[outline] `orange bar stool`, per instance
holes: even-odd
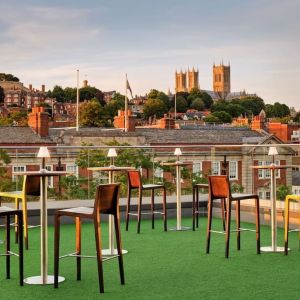
[[[256,232],[257,254],[260,254],[260,227],[259,204],[259,199],[258,195],[252,194],[231,194],[230,184],[227,176],[222,175],[218,176],[209,176],[209,189],[208,212],[207,234],[206,243],[206,253],[208,254],[210,250],[210,244],[211,232],[225,234],[226,238],[225,247],[225,257],[228,258],[229,256],[230,229],[231,221],[231,217],[232,203],[236,201],[236,221],[237,243],[237,249],[240,250],[240,235],[241,231],[252,231]],[[255,200],[256,224],[256,230],[253,230],[240,227],[240,202],[243,200],[248,200],[251,199]],[[215,231],[211,229],[212,223],[212,218],[213,202],[217,199],[222,199],[224,198],[226,202],[226,231]]]
[[[292,231],[299,231],[299,229],[291,230],[289,230],[289,223],[290,201],[300,201],[300,196],[298,195],[287,195],[285,199],[285,220],[284,231],[285,249],[285,255],[288,255],[288,233]],[[299,238],[300,239],[300,235]],[[300,240],[298,241],[300,242]]]
[[[164,223],[164,231],[167,231],[167,223],[166,200],[166,189],[164,185],[160,184],[142,184],[141,176],[139,170],[131,170],[127,171],[128,179],[128,193],[127,198],[126,221],[126,231],[128,231],[129,223],[129,216],[132,215],[137,216],[138,220],[137,233],[140,233],[140,229],[141,217],[142,214],[150,214],[141,212],[142,206],[142,195],[144,190],[151,190],[151,211],[150,213],[152,217],[152,229],[154,229],[154,214],[159,214],[163,215]],[[163,212],[154,210],[154,192],[158,189],[163,190]],[[135,189],[139,190],[138,191],[138,209],[137,213],[130,213],[131,191]]]
[[[108,214],[113,215],[114,219],[117,247],[119,267],[120,279],[122,285],[126,284],[125,283],[121,239],[120,228],[119,202],[119,194],[120,184],[104,184],[97,187],[94,207],[80,207],[60,210],[56,211],[55,218],[55,231],[54,235],[55,239],[54,244],[54,287],[58,289],[59,262],[59,258],[70,257],[76,257],[77,273],[77,280],[81,280],[81,258],[86,257],[90,258],[93,256],[83,256],[81,253],[81,218],[89,219],[93,220],[95,234],[96,250],[96,255],[98,267],[98,280],[100,293],[104,293],[103,266],[102,262],[116,256],[110,256],[103,259],[101,251],[102,250],[100,218],[100,214]],[[74,217],[76,224],[76,252],[59,257],[60,231],[60,220],[62,216]]]

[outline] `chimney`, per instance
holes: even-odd
[[[44,94],[45,92],[45,85],[43,85],[45,84],[41,85],[41,90]]]
[[[48,137],[49,133],[48,114],[45,110],[44,107],[33,107],[31,112],[28,116],[28,124],[31,129],[37,134],[41,137]]]
[[[121,110],[118,110],[118,116],[115,116],[114,119],[114,124],[115,128],[125,128],[125,111]],[[132,131],[135,131],[135,118],[136,117],[132,116],[132,111],[130,110],[128,110],[128,114],[127,112],[128,118],[127,130],[128,132]]]
[[[32,84],[29,84],[29,90],[32,91]]]

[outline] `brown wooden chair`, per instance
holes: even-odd
[[[23,229],[22,231],[23,223],[23,215],[21,210],[16,210],[8,207],[0,206],[0,217],[5,217],[6,219],[6,246],[5,253],[0,255],[2,255],[6,256],[6,278],[10,280],[10,256],[12,255],[19,256],[19,281],[21,286],[23,286],[24,271],[23,262]],[[19,234],[18,236],[19,240],[18,250],[18,254],[15,253],[11,251],[10,246],[10,217],[12,216],[16,216],[18,220]]]
[[[141,217],[142,214],[151,214],[152,218],[152,229],[154,229],[154,215],[159,214],[163,215],[164,221],[164,231],[167,231],[167,223],[166,200],[166,189],[164,185],[160,184],[142,184],[141,176],[140,171],[136,170],[127,170],[128,180],[128,193],[127,198],[126,221],[126,231],[128,231],[129,223],[129,215],[133,215],[138,217],[137,233],[140,233],[140,229]],[[144,190],[151,190],[151,213],[141,213],[142,205],[142,198]],[[163,191],[163,211],[158,211],[154,209],[154,191],[160,189]],[[131,191],[135,189],[139,190],[138,191],[138,209],[137,213],[131,213],[130,211]]]
[[[119,192],[120,184],[104,184],[97,187],[94,207],[80,207],[60,210],[56,211],[55,218],[55,231],[54,254],[54,287],[58,289],[59,258],[60,228],[60,220],[62,216],[67,216],[74,217],[76,222],[76,253],[64,255],[63,257],[72,256],[77,258],[77,280],[81,280],[81,258],[84,257],[81,253],[81,219],[85,218],[93,220],[95,233],[96,248],[98,268],[98,277],[100,294],[104,292],[103,271],[102,262],[110,258],[103,259],[101,251],[102,249],[101,243],[100,214],[110,214],[114,216],[115,229],[117,245],[119,268],[121,283],[123,286],[125,282],[123,264],[122,250],[120,230],[119,199]]]
[[[231,223],[231,216],[232,202],[236,202],[236,221],[237,243],[237,249],[240,250],[240,231],[252,231],[256,232],[257,250],[257,254],[260,254],[260,228],[259,205],[259,199],[258,195],[252,194],[231,194],[230,185],[228,177],[222,175],[220,176],[209,176],[209,189],[208,212],[207,237],[206,248],[206,253],[209,253],[210,247],[210,242],[211,232],[226,234],[226,238],[225,257],[228,258],[229,256],[230,227]],[[240,227],[240,201],[254,199],[255,201],[256,223],[256,230],[245,229]],[[226,206],[227,210],[226,219],[226,231],[215,231],[211,229],[212,221],[212,214],[213,204],[214,200],[223,198],[226,199]]]
[[[199,192],[201,189],[205,189],[207,190],[209,189],[209,185],[205,183],[199,183],[193,185],[193,192],[192,211],[192,215],[193,219],[192,223],[193,231],[195,231],[195,227],[199,228],[199,216],[201,213],[201,211],[199,209]],[[225,227],[226,222],[226,210],[225,199],[223,198],[219,200],[221,201],[221,214],[223,221],[223,229],[225,232],[226,226]]]
[[[36,176],[26,176],[26,174],[23,178],[22,190],[15,191],[1,192],[0,193],[0,199],[3,197],[7,198],[11,198],[15,199],[15,208],[19,210],[19,204],[21,200],[21,202],[23,214],[24,236],[25,242],[25,248],[28,249],[28,231],[29,225],[28,225],[27,202],[27,196],[40,196],[40,178]],[[17,222],[15,222],[16,224],[15,230],[16,234],[16,242],[18,239],[18,230]]]

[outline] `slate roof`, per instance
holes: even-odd
[[[1,145],[16,144],[53,144],[54,142],[49,138],[42,138],[40,137],[35,133],[33,131],[30,127],[22,127],[14,126],[16,127],[8,126],[3,126],[5,127],[0,127],[0,143]]]

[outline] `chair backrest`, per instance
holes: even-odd
[[[119,195],[120,185],[121,184],[118,183],[114,184],[102,184],[97,186],[96,195],[94,205],[94,210],[95,210],[102,213],[114,213],[118,212],[119,200]]]
[[[129,170],[128,172],[127,170],[128,178],[128,184],[130,188],[138,188],[142,186],[142,184],[140,172],[139,170]]]
[[[23,193],[24,191],[25,195],[36,196],[40,196],[40,177],[38,176],[29,176],[25,175],[23,181]]]
[[[216,199],[231,197],[231,194],[229,181],[227,176],[225,175],[213,175],[208,177],[209,181],[209,192],[210,198],[211,200]]]

